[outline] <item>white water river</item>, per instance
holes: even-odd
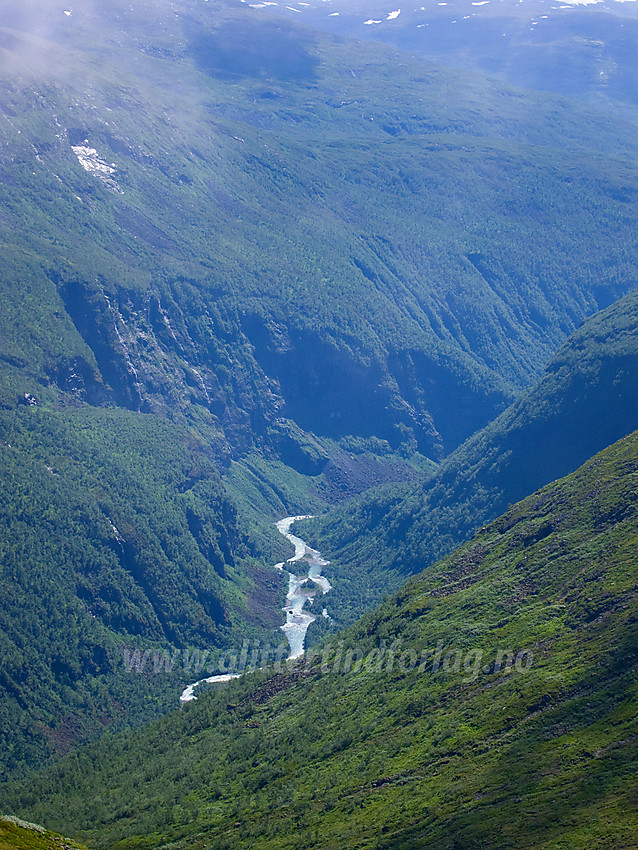
[[[293,566],[301,561],[308,565],[306,574],[298,576],[296,572],[289,572],[289,588],[286,600],[286,605],[283,609],[286,616],[286,623],[280,627],[286,635],[290,648],[289,660],[303,656],[305,638],[308,627],[317,617],[303,610],[307,604],[312,606],[318,587],[326,594],[332,587],[329,581],[322,574],[322,569],[330,563],[323,559],[318,551],[311,548],[301,539],[290,532],[291,525],[298,520],[312,518],[308,515],[283,518],[276,524],[278,529],[294,546],[295,554],[284,563],[277,564],[275,568],[285,571],[287,565]],[[327,616],[325,608],[322,615]]]
[[[294,555],[286,561],[275,565],[276,569],[288,572],[289,582],[286,604],[283,609],[287,621],[280,627],[285,634],[290,647],[289,660],[295,659],[303,655],[306,633],[309,626],[317,617],[303,609],[312,605],[318,588],[325,594],[332,589],[330,582],[322,574],[322,569],[330,563],[323,559],[318,551],[311,548],[302,539],[289,532],[292,525],[299,520],[312,518],[311,515],[285,517],[276,523],[278,531],[294,545]],[[185,703],[195,700],[195,690],[204,683],[211,684],[225,682],[241,677],[242,673],[226,673],[205,678],[188,685],[183,691],[180,697],[180,702]],[[306,572],[301,575],[297,575],[297,565],[302,563]],[[325,607],[321,616],[328,617]],[[289,565],[295,572],[287,569]]]

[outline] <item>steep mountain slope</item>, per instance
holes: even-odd
[[[3,805],[77,835],[96,847],[228,847],[291,848],[295,847],[430,848],[487,846],[496,848],[635,847],[638,840],[637,760],[638,516],[638,432],[589,460],[576,472],[527,498],[434,568],[411,580],[395,597],[352,627],[321,657],[271,679],[265,672],[248,676],[149,727],[143,734],[121,736],[64,760],[56,768],[10,790]]]
[[[3,484],[0,500],[0,550],[2,555],[0,629],[2,699],[0,703],[1,772],[18,769],[23,763],[39,763],[52,753],[63,752],[85,736],[114,723],[137,722],[173,705],[184,671],[178,668],[170,676],[130,677],[123,663],[123,653],[137,648],[178,651],[198,646],[212,652],[243,634],[264,635],[277,626],[280,590],[274,575],[270,588],[244,558],[249,554],[237,522],[236,509],[226,495],[207,448],[191,434],[154,416],[119,410],[61,409],[32,403],[0,412],[0,468]],[[255,586],[259,588],[261,606],[250,605]]]
[[[276,452],[289,440],[303,443],[303,432],[338,440],[350,436],[376,438],[437,459],[502,410],[515,391],[531,382],[549,355],[583,318],[629,290],[636,283],[633,233],[638,209],[635,126],[563,100],[525,96],[474,76],[459,76],[385,49],[334,40],[235,5],[181,1],[169,4],[85,4],[66,15],[53,2],[3,6],[2,192],[5,286],[47,306],[19,319],[3,357],[38,382],[74,392],[91,404],[107,403],[188,420],[205,432],[222,465],[258,444]]]
[[[469,537],[478,527],[542,485],[577,468],[588,457],[638,427],[638,292],[633,292],[585,322],[549,363],[538,383],[493,422],[452,453],[424,486],[376,490],[331,510],[304,532],[331,557],[335,588],[332,610],[340,622],[348,622],[391,588],[397,587],[405,575],[421,571]]]
[[[502,410],[581,319],[635,286],[638,252],[633,237],[638,217],[638,145],[631,117],[609,124],[604,113],[559,99],[527,95],[473,76],[455,74],[392,51],[334,39],[225,2],[87,2],[67,10],[50,0],[0,1],[0,410],[2,641],[2,766],[13,770],[61,751],[106,725],[132,723],[166,707],[186,670],[136,679],[121,665],[124,648],[218,652],[230,642],[276,630],[282,589],[267,566],[277,544],[254,533],[257,512],[269,526],[280,511],[310,510],[378,480],[404,480],[439,458]]]

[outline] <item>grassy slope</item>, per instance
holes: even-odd
[[[41,827],[14,819],[0,818],[0,850],[83,850],[83,846],[69,839],[45,830]]]
[[[535,489],[578,467],[585,459],[638,427],[638,293],[633,292],[586,322],[549,363],[538,383],[488,426],[469,439],[443,462],[434,476],[421,487],[375,491],[335,508],[307,529],[316,545],[332,558],[331,573],[335,578],[334,614],[344,623],[362,612],[372,599],[379,599],[388,587],[397,587],[405,575],[421,571],[471,535],[480,526]],[[365,599],[358,597],[360,587],[367,588]],[[377,567],[370,581],[370,563]]]
[[[116,737],[100,748],[76,754],[23,786],[11,788],[3,804],[22,814],[72,832],[96,847],[256,847],[467,848],[476,846],[530,848],[630,848],[638,841],[636,673],[638,499],[638,434],[633,434],[591,459],[576,472],[523,500],[434,568],[410,580],[400,593],[348,630],[323,659],[329,671],[322,674],[316,660],[305,677],[285,676],[264,685],[265,672],[235,683],[148,728],[143,734]],[[395,647],[400,663],[375,670],[368,653],[382,640]],[[443,668],[409,669],[410,652],[434,651],[442,645]],[[533,663],[496,669],[497,650],[531,651]],[[357,647],[363,651],[367,663],[359,671],[343,672],[346,650]]]

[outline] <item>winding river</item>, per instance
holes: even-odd
[[[276,523],[277,530],[294,546],[294,554],[287,561],[276,564],[275,568],[288,573],[289,581],[286,603],[282,610],[287,620],[280,628],[285,633],[290,649],[288,659],[293,660],[303,655],[306,635],[309,625],[317,619],[317,615],[309,613],[305,608],[313,605],[318,589],[327,594],[333,587],[322,573],[323,568],[329,564],[318,551],[311,548],[305,541],[290,532],[292,525],[299,520],[312,518],[311,514],[283,518]],[[180,700],[182,704],[196,700],[195,691],[200,685],[226,682],[240,677],[243,673],[226,673],[205,678],[188,685],[181,693]],[[305,567],[303,575],[298,575],[298,565]],[[327,609],[323,608],[321,616],[328,617]],[[290,571],[289,566],[295,571]]]
[[[303,561],[307,566],[307,573],[299,577],[296,572],[289,572],[289,587],[285,605],[283,609],[286,616],[286,623],[280,627],[286,635],[290,648],[289,660],[303,656],[306,632],[310,624],[315,620],[316,616],[304,611],[306,604],[312,606],[318,588],[326,594],[332,587],[329,581],[322,574],[322,569],[330,563],[323,559],[318,551],[311,548],[301,539],[290,532],[291,526],[298,520],[313,518],[309,515],[284,518],[275,524],[282,535],[292,543],[296,553],[284,563],[277,564],[276,568],[286,572],[286,565],[292,566]],[[323,616],[327,617],[327,612],[324,607]]]

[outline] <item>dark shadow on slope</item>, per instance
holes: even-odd
[[[188,53],[194,58],[197,68],[211,76],[224,79],[251,78],[272,78],[284,81],[314,81],[317,76],[318,57],[311,54],[308,49],[315,42],[284,22],[250,22],[242,21],[241,24],[230,22],[223,24],[215,33],[201,32],[189,34],[191,39]]]

